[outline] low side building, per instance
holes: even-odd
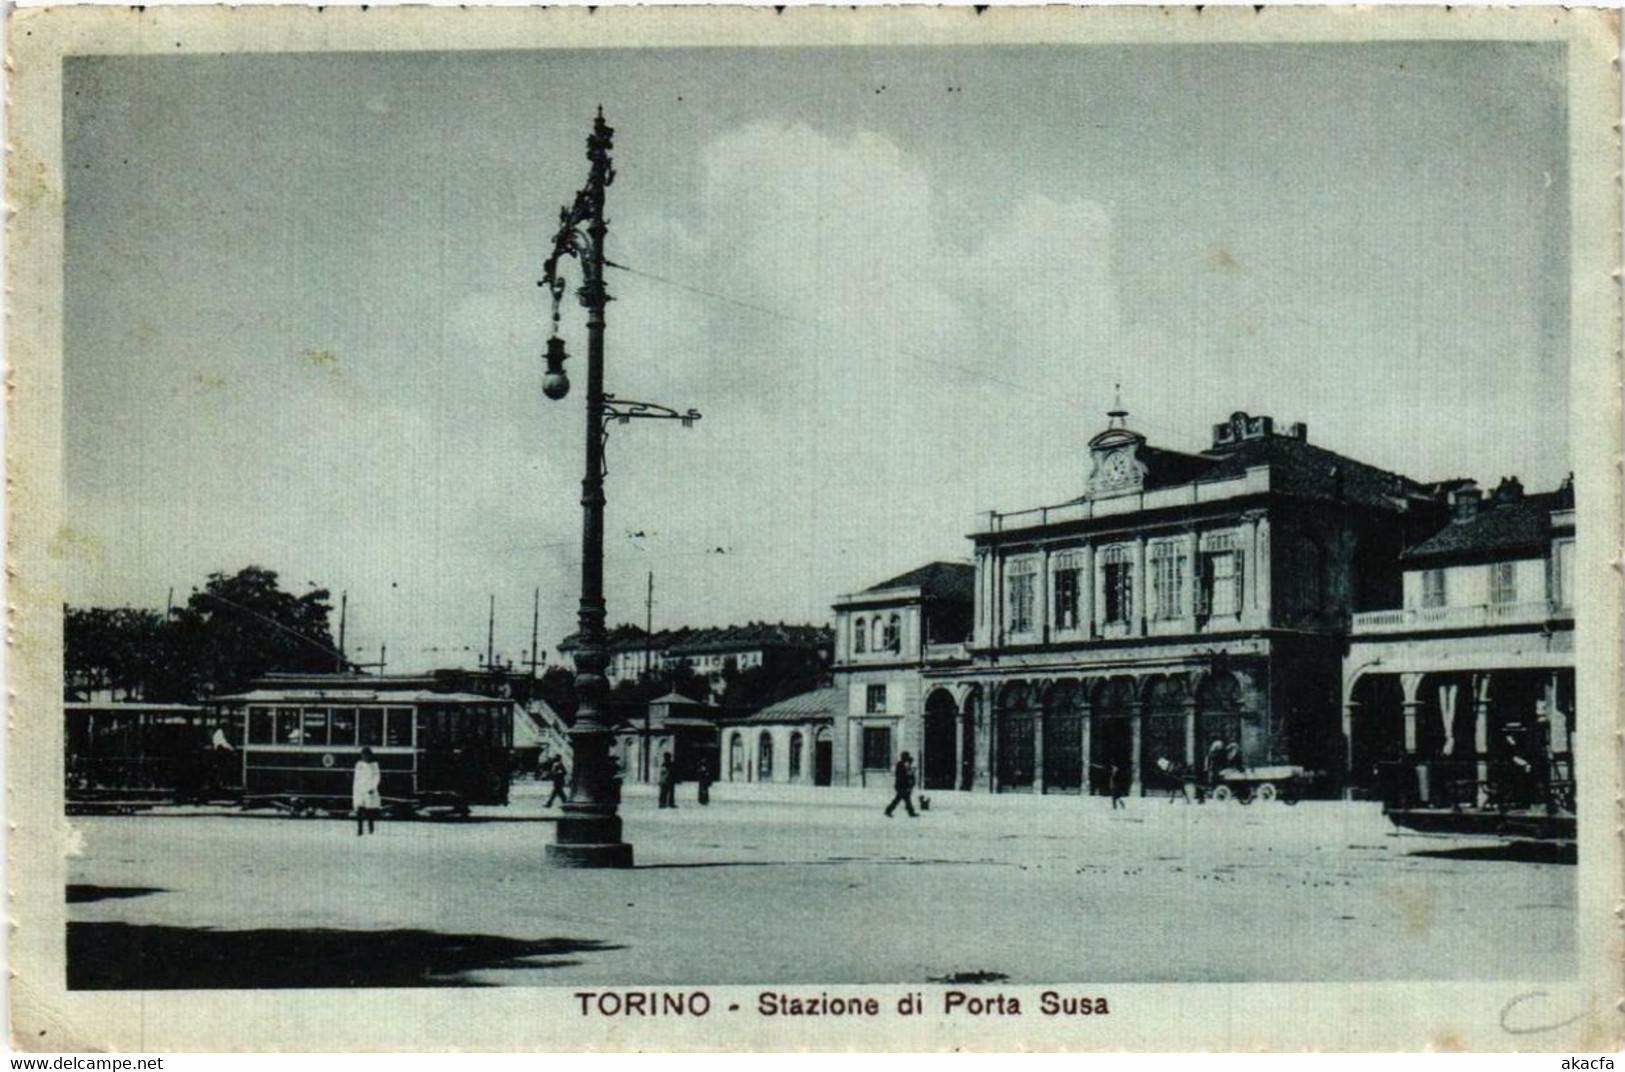
[[[1348,744],[1351,794],[1449,805],[1482,803],[1521,760],[1572,790],[1572,730],[1575,714],[1573,575],[1575,536],[1572,482],[1545,494],[1526,494],[1517,479],[1508,479],[1486,497],[1471,483],[1452,489],[1450,523],[1403,554],[1403,598],[1392,607],[1355,614],[1343,679],[1343,735]]]
[[[965,752],[952,728],[928,744],[924,739],[924,674],[928,667],[953,667],[968,664],[976,569],[968,563],[933,562],[836,600],[834,684],[840,699],[835,727],[832,778],[838,785],[890,784],[892,768],[904,749],[918,757],[923,788],[952,788],[961,780]]]
[[[722,781],[820,785],[831,785],[834,749],[833,734],[837,713],[844,702],[844,693],[832,686],[824,686],[777,702],[751,714],[729,721],[721,727],[723,771]]]

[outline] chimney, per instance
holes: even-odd
[[[1492,501],[1495,505],[1514,503],[1521,501],[1524,496],[1524,489],[1517,476],[1503,478],[1493,492]]]
[[[1461,523],[1473,520],[1477,516],[1483,492],[1473,484],[1467,484],[1450,492],[1450,504],[1453,523]]]
[[[1307,425],[1303,422],[1295,422],[1289,426],[1288,433],[1290,437],[1307,442]]]

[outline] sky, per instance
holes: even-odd
[[[387,643],[390,671],[476,663],[496,596],[496,651],[518,662],[528,655],[536,589],[543,650],[573,630],[579,582],[585,315],[570,298],[561,313],[576,389],[561,403],[539,391],[550,306],[537,284],[561,207],[586,178],[584,141],[597,105],[616,129],[609,220],[608,390],[704,414],[692,430],[657,420],[614,426],[609,437],[606,589],[611,621],[643,621],[647,573],[654,572],[656,628],[749,621],[826,622],[832,600],[933,559],[968,559],[977,515],[1064,501],[1082,493],[1088,449],[1118,386],[1132,426],[1171,450],[1205,449],[1213,425],[1238,410],[1307,423],[1312,442],[1419,479],[1521,477],[1531,490],[1554,486],[1569,470],[1567,121],[1561,44],[1420,42],[1334,45],[727,49],[78,58],[65,66],[65,472],[70,603],[162,607],[221,570],[275,568],[289,590],[348,592],[347,647],[366,660]]]

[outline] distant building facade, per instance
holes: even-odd
[[[720,730],[722,740],[720,781],[815,785],[829,785],[832,781],[834,748],[833,735],[837,712],[844,702],[844,693],[832,686],[823,686],[771,704],[756,712],[722,723]]]
[[[833,680],[837,714],[833,728],[832,779],[837,785],[890,784],[892,768],[903,750],[922,756],[925,670],[968,664],[977,570],[969,563],[933,562],[835,601]],[[946,788],[958,783],[960,760],[950,739],[943,738],[925,752],[931,764],[919,768],[926,788]]]
[[[650,633],[629,624],[616,627],[609,635],[610,660],[605,674],[611,685],[624,681],[636,681],[648,671],[668,671],[682,663],[709,681],[714,692],[719,692],[727,670],[743,671],[755,668],[778,669],[792,664],[828,667],[833,639],[827,626],[754,622],[738,626],[673,629]],[[573,636],[560,643],[559,650],[567,654],[577,646]]]
[[[1448,805],[1482,803],[1484,794],[1504,791],[1506,779],[1546,772],[1572,794],[1572,732],[1575,714],[1574,613],[1575,522],[1572,482],[1548,493],[1529,494],[1515,478],[1503,480],[1488,496],[1466,481],[1450,489],[1449,523],[1402,554],[1403,594],[1392,606],[1354,615],[1343,679],[1343,734],[1348,743],[1351,793]]]

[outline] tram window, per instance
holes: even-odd
[[[263,707],[254,707],[249,710],[249,744],[271,744],[274,738],[274,718],[271,710]]]
[[[356,744],[356,708],[332,708],[331,714],[329,743],[336,746],[350,746]]]
[[[454,713],[457,743],[464,746],[484,743],[484,732],[486,725],[486,709],[478,707],[458,708]]]
[[[384,710],[374,706],[360,709],[359,744],[366,746],[382,746],[384,738]]]
[[[296,708],[278,708],[276,716],[276,743],[283,744],[298,744],[302,735],[300,724],[300,711]]]
[[[326,745],[328,741],[328,711],[323,708],[305,708],[303,712],[301,743],[311,745]]]
[[[408,747],[412,744],[411,731],[412,712],[408,709],[391,709],[387,711],[385,745],[392,747]]]

